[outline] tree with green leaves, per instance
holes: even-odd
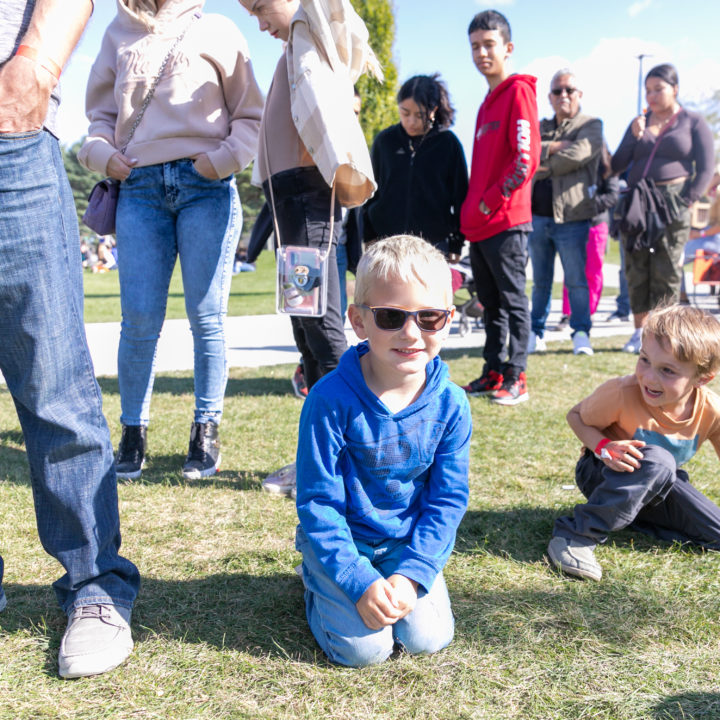
[[[383,69],[385,81],[381,84],[375,79],[364,75],[356,84],[362,99],[362,109],[360,120],[368,144],[370,144],[379,131],[397,122],[396,100],[397,84],[397,71],[393,58],[393,49],[395,29],[392,0],[351,0],[353,6],[365,23],[369,32],[369,41]]]

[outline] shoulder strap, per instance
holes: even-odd
[[[263,146],[266,169],[268,176],[268,182],[270,193],[272,215],[276,249],[281,249],[281,241],[275,206],[272,178],[267,147],[267,124],[263,122]],[[335,184],[333,182],[331,193],[330,213],[329,224],[329,242],[327,252],[323,255],[323,259],[331,249],[334,229]]]
[[[153,80],[152,84],[146,95],[130,130],[126,141],[120,152],[124,155],[140,123],[155,92],[161,77],[171,57],[174,53],[195,19],[199,19],[200,13],[195,13],[190,22],[176,39],[164,58],[157,74]]]
[[[658,135],[649,157],[647,161],[641,177],[645,177],[656,152],[659,144],[665,132],[669,130],[673,124],[675,120],[682,110],[681,107],[670,119],[668,122]]]

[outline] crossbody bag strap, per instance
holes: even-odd
[[[169,61],[192,24],[195,20],[200,18],[200,13],[195,13],[191,20],[174,42],[170,49],[165,56],[161,64],[157,74],[153,80],[152,84],[146,95],[130,130],[126,141],[120,152],[124,155],[150,103],[154,95],[159,82]]]
[[[682,110],[681,107],[669,120],[665,127],[660,132],[657,137],[640,179],[645,178],[661,140],[666,131],[668,131],[673,124],[675,120]]]
[[[270,193],[271,206],[275,238],[276,249],[280,250],[282,246],[276,212],[274,196],[273,185],[268,152],[267,123],[263,123],[263,146],[266,169],[268,176],[268,182]],[[333,182],[331,192],[330,215],[329,222],[330,228],[328,248],[322,255],[322,260],[326,257],[332,246],[332,241],[334,229],[335,182]],[[269,96],[272,89],[272,83],[267,95]]]

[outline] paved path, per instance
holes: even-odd
[[[293,340],[289,318],[277,315],[230,317],[227,320],[228,356],[230,367],[254,367],[297,362],[299,355]],[[158,347],[156,366],[158,372],[193,370],[193,354],[192,339],[187,320],[167,320],[164,325]],[[117,375],[117,351],[120,329],[119,322],[89,324],[85,326],[97,376]],[[631,323],[608,323],[603,320],[615,309],[614,295],[603,297],[594,318],[592,337],[619,335],[618,346],[632,333]],[[454,349],[480,347],[485,341],[484,331],[476,329],[462,338],[459,333],[458,323],[455,321],[445,347]],[[701,306],[718,311],[716,297],[709,296],[709,286],[702,286],[698,301]],[[606,264],[604,271],[606,287],[618,287],[618,266]],[[560,318],[560,300],[554,300],[547,327],[552,328]],[[570,339],[569,331],[558,332],[550,330],[546,334],[547,341]],[[354,344],[357,339],[348,324],[346,330],[349,344]],[[556,277],[562,277],[561,270],[556,270]]]
[[[252,367],[297,362],[299,355],[294,342],[289,318],[275,314],[255,316],[236,316],[227,318],[228,358],[231,367]],[[158,372],[193,369],[192,339],[187,319],[165,321],[157,351],[156,368]],[[117,351],[120,328],[119,323],[87,324],[87,335],[97,375],[117,375]],[[605,323],[603,319],[615,309],[614,296],[602,300],[596,314],[592,333],[593,337],[612,335],[630,335],[632,331],[630,323]],[[452,348],[469,348],[482,346],[485,338],[483,330],[475,330],[461,338],[455,321],[445,347]],[[616,287],[618,283],[618,266],[607,264],[604,269],[606,287]],[[560,318],[560,300],[553,301],[548,327],[554,326]],[[545,336],[550,341],[570,338],[569,331],[559,332],[550,331]],[[358,341],[348,323],[345,332],[351,345]],[[557,277],[563,277],[558,261]]]

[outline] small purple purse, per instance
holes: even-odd
[[[105,178],[94,186],[88,198],[88,205],[82,219],[87,226],[100,235],[115,234],[116,213],[119,194],[120,182],[111,178]],[[200,13],[196,13],[180,35],[179,35],[166,55],[154,80],[145,97],[141,107],[129,132],[127,140],[121,151],[124,154],[154,94],[161,77],[170,58],[177,48],[193,21],[201,17]]]
[[[102,236],[115,233],[116,213],[120,182],[107,177],[95,185],[88,198],[88,205],[82,219],[85,224],[97,234]]]

